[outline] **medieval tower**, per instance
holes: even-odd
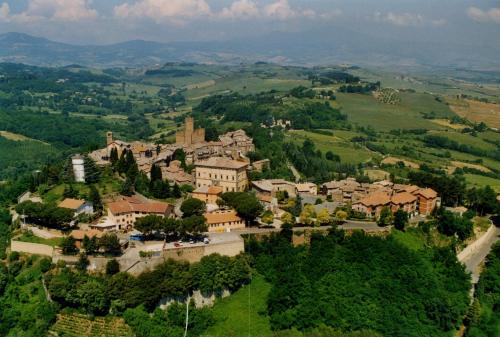
[[[205,129],[201,128],[196,130],[194,127],[194,119],[191,117],[186,117],[184,131],[180,131],[176,133],[176,144],[182,145],[189,146],[193,144],[205,142]]]

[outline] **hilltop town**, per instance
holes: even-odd
[[[40,209],[46,207],[42,198],[29,192],[20,196],[14,212],[14,220],[22,221],[22,229],[39,238],[60,238],[67,241],[55,249],[14,241],[12,247],[13,251],[29,253],[44,252],[56,261],[76,262],[74,253],[86,252],[91,261],[89,266],[93,271],[103,270],[105,263],[101,258],[94,258],[88,247],[89,243],[109,236],[118,242],[114,253],[121,269],[136,274],[162,261],[167,257],[199,261],[202,257],[216,252],[222,255],[235,256],[245,251],[241,235],[260,227],[263,232],[288,226],[313,227],[329,226],[336,223],[349,228],[349,220],[364,221],[365,226],[355,227],[368,231],[378,231],[391,224],[390,219],[396,214],[403,215],[403,223],[423,221],[439,207],[441,200],[434,189],[382,180],[371,183],[357,181],[353,178],[332,181],[319,185],[309,182],[293,182],[278,178],[251,180],[251,174],[271,170],[269,159],[251,161],[248,155],[256,150],[252,140],[242,129],[219,135],[219,141],[206,141],[204,128],[195,128],[193,117],[187,117],[182,128],[175,135],[175,144],[152,144],[139,141],[129,142],[114,139],[112,131],[106,134],[106,146],[84,155],[71,156],[69,172],[69,188],[96,180],[89,168],[105,171],[111,168],[119,174],[109,177],[122,186],[118,193],[80,199],[65,190],[57,208],[66,211],[68,215],[55,225],[50,219],[39,219]],[[145,195],[134,187],[141,174],[151,187]],[[178,221],[178,228],[172,232],[165,232],[163,228],[170,222]],[[141,257],[145,255],[158,257],[145,264]],[[159,184],[159,194],[155,194],[155,183]],[[134,182],[130,187],[124,188],[133,178]],[[65,246],[74,243],[74,248]],[[162,189],[167,191],[163,196]]]
[[[475,121],[454,113],[478,105],[482,98],[470,96],[478,89],[486,97],[492,88],[461,84],[459,88],[469,96],[449,96],[447,84],[424,91],[413,82],[394,80],[400,89],[387,88],[387,76],[348,66],[309,68],[260,64],[226,66],[173,63],[146,70],[128,69],[89,70],[75,66],[54,69],[0,64],[5,80],[0,80],[0,117],[6,130],[0,134],[0,309],[0,336],[11,330],[19,335],[84,336],[175,336],[184,334],[187,311],[189,335],[218,337],[252,335],[258,337],[362,336],[448,336],[462,329],[469,308],[491,308],[487,294],[475,293],[482,303],[471,304],[471,289],[480,279],[483,263],[497,237],[499,169],[498,132],[493,125]],[[480,103],[494,110],[497,103]]]

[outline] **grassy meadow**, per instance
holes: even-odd
[[[216,323],[205,332],[201,337],[261,337],[273,335],[270,328],[269,318],[261,313],[266,311],[266,303],[268,294],[271,286],[259,275],[255,275],[250,285],[245,286],[229,297],[217,301],[212,310]]]

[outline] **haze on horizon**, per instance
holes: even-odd
[[[0,33],[15,31],[44,37],[58,41],[76,44],[106,44],[135,39],[149,40],[162,42],[179,41],[208,41],[260,36],[274,31],[287,32],[305,32],[321,28],[325,34],[339,27],[347,27],[355,31],[382,37],[386,36],[423,41],[446,43],[451,40],[457,43],[474,46],[494,44],[500,37],[500,1],[440,0],[383,0],[379,1],[357,0],[140,0],[0,0]]]

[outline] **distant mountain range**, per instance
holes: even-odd
[[[295,33],[276,32],[262,37],[214,42],[180,42],[164,43],[136,40],[102,46],[94,45],[83,46],[57,42],[21,33],[8,33],[0,35],[0,62],[13,62],[44,66],[63,66],[71,64],[103,68],[149,66],[171,62],[223,63],[228,64],[261,61],[301,65],[338,64],[342,63],[388,67],[415,67],[426,66],[457,67],[481,69],[500,69],[500,47],[495,45],[480,50],[451,43],[445,46],[438,44],[375,37],[344,29],[337,29],[326,33],[322,31],[311,31]]]

